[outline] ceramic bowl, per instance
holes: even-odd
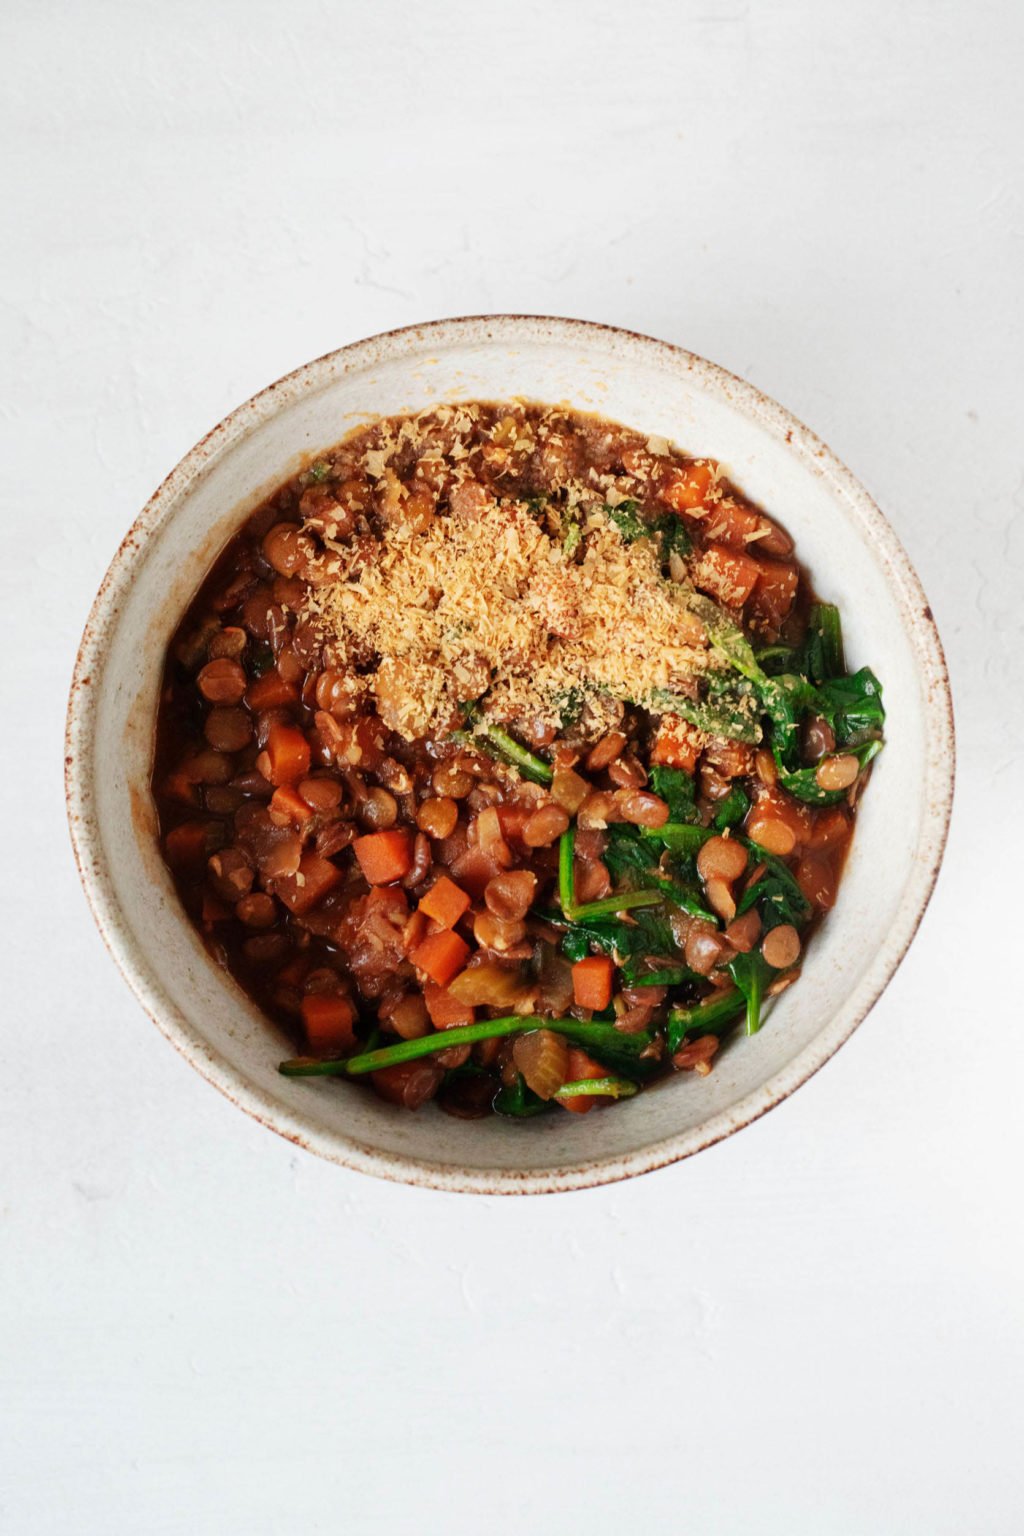
[[[600,325],[557,319],[499,316],[445,321],[372,337],[304,366],[237,409],[186,456],[147,504],[120,548],[97,596],[79,653],[69,709],[67,756],[68,815],[83,882],[102,935],[145,1011],[202,1075],[263,1124],[328,1159],[374,1175],[451,1190],[534,1193],[578,1188],[642,1173],[694,1153],[754,1120],[812,1076],[861,1022],[902,960],[927,904],[944,849],[953,783],[953,730],[947,676],[938,635],[920,583],[888,523],[858,481],[806,427],[754,388],[697,356],[655,340]],[[292,1048],[206,953],[182,911],[159,853],[149,779],[159,681],[167,641],[214,557],[266,493],[363,420],[452,400],[519,396],[592,410],[721,461],[731,479],[788,527],[822,597],[841,603],[850,662],[871,665],[884,681],[888,745],[875,766],[837,904],[811,946],[800,982],[780,998],[758,1036],[736,1038],[719,1056],[712,1076],[678,1075],[627,1103],[584,1117],[555,1114],[526,1122],[453,1120],[430,1105],[414,1115],[387,1105],[361,1087],[335,1080],[285,1080],[276,1065]]]

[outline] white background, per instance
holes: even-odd
[[[1023,1016],[1020,957],[1024,518],[1022,187],[1024,16],[1019,4],[702,0],[657,4],[312,3],[7,3],[2,48],[2,664],[4,1020],[0,1077],[0,1528],[11,1535],[642,1531],[837,1536],[1021,1532]],[[917,943],[876,1011],[828,1068],[768,1118],[687,1163],[627,1185],[543,1200],[467,1199],[383,1185],[313,1160],[249,1121],[194,1076],[143,1017],[100,946],[73,871],[61,806],[61,718],[77,638],[105,567],[143,500],[193,442],[243,398],[300,362],[372,331],[439,316],[499,310],[561,313],[615,322],[685,344],[749,378],[814,426],[875,492],[919,568],[949,650],[961,734],[958,802],[945,870]]]

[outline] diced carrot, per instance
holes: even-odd
[[[611,1000],[614,969],[613,962],[608,956],[600,955],[587,957],[572,966],[574,1000],[577,1006],[597,1011],[607,1008]]]
[[[471,898],[456,884],[445,875],[441,875],[419,902],[419,910],[446,928],[454,928],[471,904]]]
[[[761,574],[761,567],[758,561],[721,545],[712,543],[707,546],[695,566],[694,581],[698,588],[731,607],[741,608],[750,596]]]
[[[695,773],[702,746],[703,738],[697,729],[677,716],[669,714],[662,718],[657,730],[651,753],[651,763],[679,768],[691,775]]]
[[[594,1080],[609,1076],[608,1070],[578,1047],[569,1046],[565,1081]],[[608,1102],[608,1096],[595,1096],[572,1097],[555,1100],[565,1109],[572,1113],[581,1114],[586,1113],[596,1105]]]
[[[799,581],[799,574],[796,565],[760,557],[757,561],[759,573],[753,592],[751,607],[753,615],[774,628],[778,628],[788,616],[796,598]]]
[[[355,1043],[354,1029],[355,1009],[350,998],[328,994],[313,994],[303,997],[301,1004],[301,1010],[310,1049],[317,1053],[343,1053],[352,1049]]]
[[[249,684],[245,694],[245,702],[254,713],[273,708],[285,708],[297,705],[299,701],[298,691],[294,685],[285,681],[275,668],[271,668]]]
[[[300,828],[305,826],[312,820],[314,813],[308,804],[291,785],[284,785],[275,790],[270,802],[269,811],[271,818],[283,825],[289,822],[295,823]]]
[[[395,829],[365,835],[355,840],[352,847],[365,878],[372,885],[384,885],[400,880],[412,868],[413,852],[412,838],[409,830]]]
[[[210,827],[207,822],[187,821],[169,831],[165,839],[165,851],[168,864],[174,869],[181,870],[196,869],[202,866],[207,856]]]
[[[475,1008],[458,1000],[444,987],[428,982],[423,987],[423,994],[429,1016],[436,1029],[444,1029],[475,1022]]]
[[[750,506],[730,498],[725,498],[716,504],[705,528],[705,536],[742,553],[757,555],[757,536],[770,532],[771,525],[765,517]]]
[[[303,915],[319,904],[342,879],[342,872],[337,866],[311,849],[302,854],[298,874],[279,878],[274,883],[274,893],[296,915]]]
[[[266,749],[269,760],[271,782],[276,786],[292,784],[308,774],[310,765],[310,748],[303,732],[294,726],[275,722],[269,730]]]
[[[446,987],[464,966],[470,954],[470,945],[457,934],[449,930],[427,936],[417,945],[410,957],[414,965],[440,987]]]
[[[692,512],[702,507],[713,482],[714,477],[712,465],[703,462],[690,464],[674,470],[660,492],[660,499],[675,510]]]

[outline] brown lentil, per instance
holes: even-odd
[[[859,774],[859,763],[857,758],[851,755],[839,755],[824,758],[819,764],[815,772],[815,780],[820,788],[828,792],[836,792],[844,790],[853,785]]]
[[[550,804],[541,807],[529,816],[523,827],[522,840],[527,847],[532,849],[550,846],[569,829],[570,817],[563,808],[554,804]]]
[[[454,799],[447,797],[425,799],[417,810],[416,819],[418,828],[431,837],[440,840],[447,838],[454,832],[458,819],[458,805]]]
[[[772,929],[764,936],[761,946],[762,954],[767,964],[778,970],[785,970],[795,964],[800,955],[801,949],[800,939],[796,929],[790,925],[781,925]]]

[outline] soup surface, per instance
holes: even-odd
[[[714,462],[600,418],[523,402],[472,402],[362,427],[277,490],[251,517],[211,569],[170,646],[159,714],[153,783],[164,853],[184,905],[210,951],[296,1043],[283,1072],[365,1079],[382,1097],[412,1109],[432,1099],[457,1116],[591,1110],[670,1072],[708,1074],[729,1032],[758,1030],[767,1001],[798,978],[803,950],[834,899],[870,764],[882,745],[881,687],[869,668],[847,672],[837,608],[817,601],[782,524],[749,502]]]

